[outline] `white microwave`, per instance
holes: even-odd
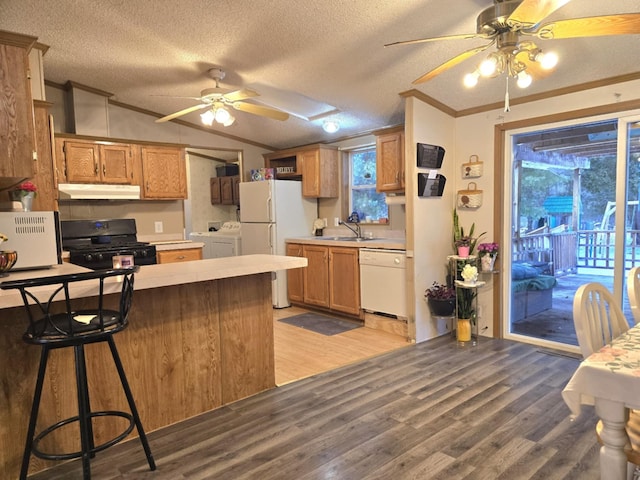
[[[61,245],[58,212],[50,211],[39,211],[37,212],[0,212],[0,232],[8,237],[8,240],[0,245],[0,250],[14,251],[18,253],[17,261],[12,270],[20,270],[52,267],[50,266],[62,263],[61,256]]]

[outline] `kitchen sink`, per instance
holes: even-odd
[[[347,241],[360,242],[374,240],[374,238],[349,236],[350,237],[324,237],[328,240],[341,241]]]

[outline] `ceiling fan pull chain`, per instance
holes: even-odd
[[[505,75],[506,81],[506,88],[505,97],[504,112],[506,113],[510,112],[509,93],[509,75]]]

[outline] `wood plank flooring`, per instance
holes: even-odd
[[[278,321],[280,319],[300,314],[308,311],[297,307],[293,307],[274,311],[274,332],[275,354],[276,384],[282,385],[359,361],[400,348],[404,348],[412,345],[402,337],[378,330],[367,328],[359,328],[332,336],[323,335]]]
[[[501,479],[599,479],[598,450],[594,429],[597,418],[590,407],[572,423],[560,392],[578,365],[578,359],[546,353],[533,346],[505,340],[484,339],[474,348],[459,348],[448,335],[356,363],[265,392],[151,433],[149,439],[159,470],[150,473],[137,439],[99,453],[92,461],[93,478],[106,480],[127,479],[305,480],[442,479],[494,480]],[[67,464],[37,475],[33,479],[68,480],[82,477],[78,464]]]

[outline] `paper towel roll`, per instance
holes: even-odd
[[[388,205],[403,205],[406,203],[404,195],[396,195],[392,196],[386,195],[385,198],[385,203]]]

